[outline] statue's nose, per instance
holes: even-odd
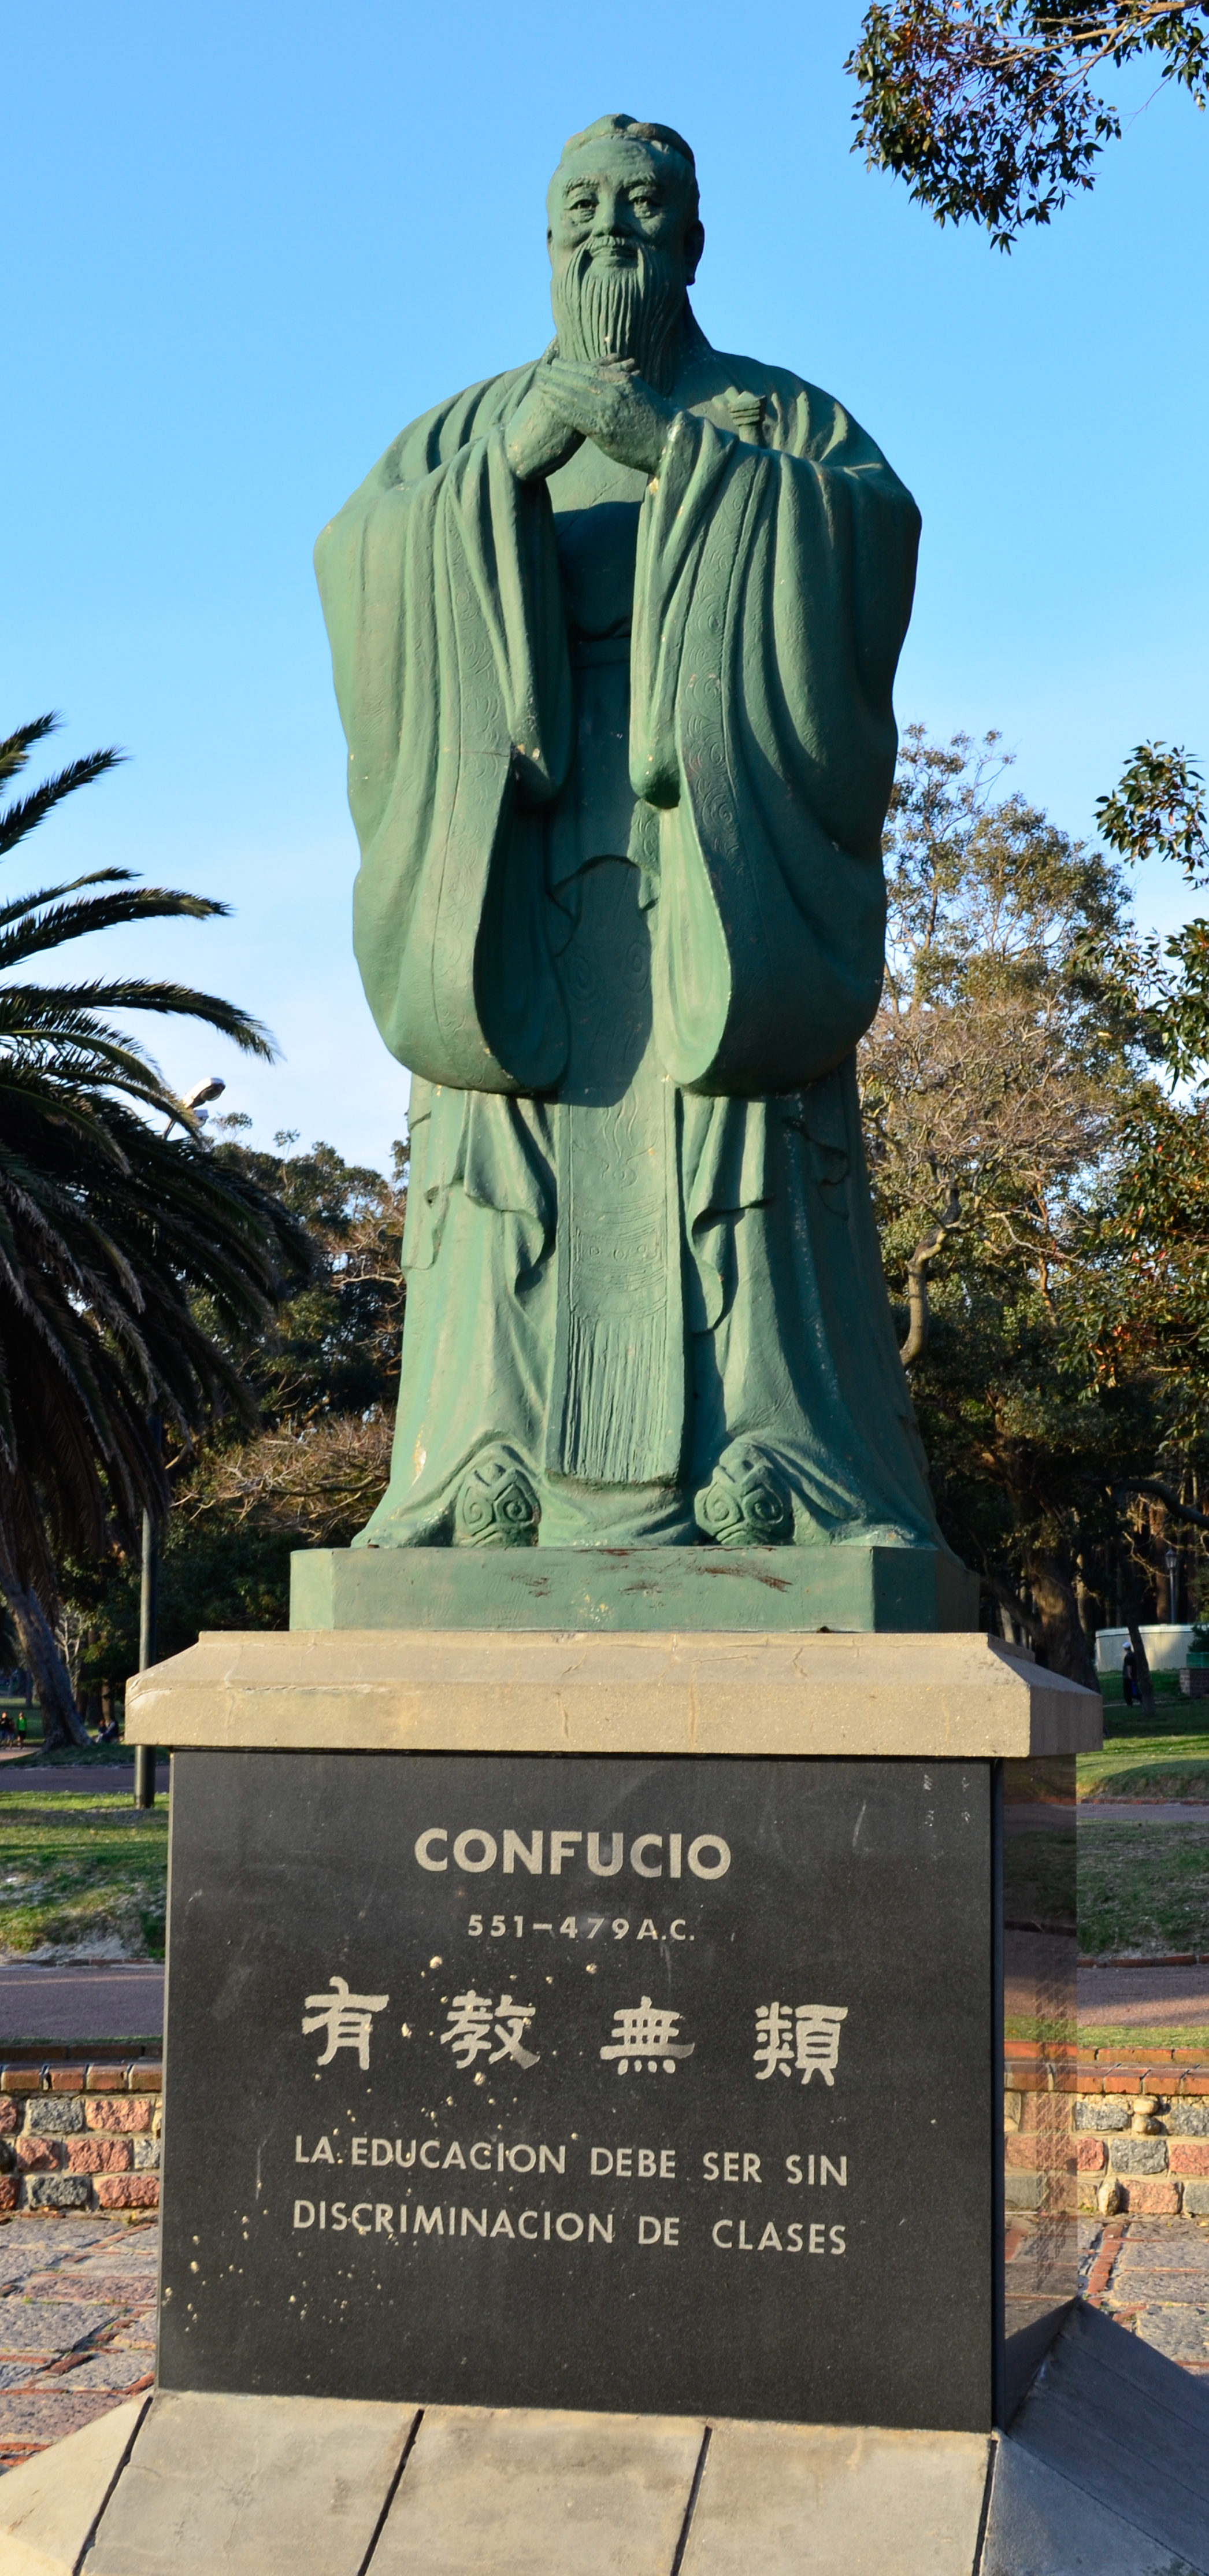
[[[622,239],[627,237],[633,229],[625,199],[619,196],[602,196],[599,202],[593,231],[598,238],[611,239]]]

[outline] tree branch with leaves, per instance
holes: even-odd
[[[1099,74],[1147,56],[1158,63],[1161,80],[1184,88],[1202,110],[1209,96],[1209,7],[1206,0],[1116,0],[1079,10],[1044,5],[1044,0],[880,0],[873,0],[845,67],[859,85],[856,146],[869,164],[906,179],[911,195],[941,223],[969,220],[986,230],[994,246],[1009,251],[1025,225],[1046,225],[1070,197],[1093,186],[1099,155],[1121,132],[1120,115],[1103,94]]]

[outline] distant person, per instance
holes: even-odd
[[[99,1744],[107,1744],[118,1740],[118,1727],[116,1717],[111,1714],[109,1718],[101,1727],[95,1740]]]
[[[1125,1706],[1141,1705],[1141,1693],[1138,1685],[1136,1657],[1132,1645],[1128,1645],[1124,1651],[1121,1668]]]

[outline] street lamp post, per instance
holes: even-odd
[[[145,1671],[155,1660],[158,1596],[158,1555],[156,1527],[151,1513],[143,1511],[139,1635],[139,1672]],[[137,1745],[135,1751],[134,1801],[137,1808],[153,1808],[155,1796],[155,1746]],[[157,1446],[160,1438],[159,1416],[152,1416],[151,1428]]]
[[[158,1553],[156,1528],[150,1513],[143,1512],[139,1636],[139,1672],[145,1671],[155,1660],[158,1592]],[[152,1808],[155,1796],[155,1747],[135,1746],[134,1801],[138,1808]],[[181,1107],[190,1113],[196,1125],[205,1126],[207,1119],[206,1104],[223,1095],[226,1083],[218,1076],[209,1076],[182,1096]],[[157,1448],[162,1437],[159,1415],[153,1415],[150,1426]],[[165,1135],[179,1122],[175,1116],[168,1118]]]

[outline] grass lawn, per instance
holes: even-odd
[[[18,1784],[26,1768],[49,1768],[82,1769],[122,1767],[129,1771],[134,1760],[133,1747],[119,1740],[104,1744],[92,1741],[87,1748],[69,1745],[49,1751],[44,1751],[39,1736],[27,1738],[28,1752],[26,1759],[5,1764],[0,1775],[0,1786],[7,1780]]]
[[[164,1954],[168,1812],[166,1799],[144,1812],[133,1807],[129,1795],[98,1794],[94,1800],[0,1791],[0,1960],[70,1961],[81,1956],[161,1960]]]
[[[1209,2054],[1209,2025],[1203,2024],[1185,2027],[1166,2025],[1140,2028],[1132,2025],[1095,2025],[1081,2019],[1078,2028],[1079,2045],[1082,2049],[1103,2048],[1142,2050],[1194,2049]],[[1030,2031],[1006,2031],[1005,2036],[1031,2036]]]
[[[1155,1700],[1161,1708],[1165,1702],[1188,1710],[1190,1703],[1182,1689],[1178,1672],[1161,1671],[1150,1674]],[[1099,1677],[1101,1691],[1107,1712],[1115,1709],[1118,1716],[1124,1717],[1136,1713],[1136,1703],[1127,1711],[1125,1706],[1123,1682],[1121,1673],[1105,1673]]]
[[[169,1815],[165,1798],[149,1811],[135,1810],[128,1793],[106,1794],[100,1783],[88,1798],[9,1790],[0,1772],[0,1960],[63,1961],[84,1957],[163,1959]],[[1103,1794],[1084,1815],[1077,1851],[1077,1908],[1080,1952],[1091,1958],[1209,1951],[1209,1829],[1205,1825],[1115,1822]],[[1155,1733],[1118,1738],[1100,1754],[1080,1758],[1081,1794],[1108,1782],[1110,1795],[1209,1796],[1209,1733]],[[1008,1920],[1068,1931],[1074,1922],[1075,1834],[1046,1829],[1008,1832],[1005,1851],[1005,1908]],[[1202,2035],[1153,2032],[1154,2045],[1197,2045]]]
[[[1209,1831],[1200,1825],[1097,1822],[1080,1833],[1078,1859],[1079,1949],[1084,1956],[1143,1955],[1209,1951]]]
[[[1073,1822],[1070,1830],[1010,1831],[1004,1837],[1004,1912],[1006,1923],[1068,1934],[1075,1928],[1076,1838]]]
[[[1146,1724],[1137,1710],[1105,1705],[1105,1741],[1101,1751],[1077,1757],[1079,1799],[1109,1800],[1113,1798],[1209,1801],[1209,1702],[1173,1704],[1169,1701],[1160,1706],[1153,1725]]]

